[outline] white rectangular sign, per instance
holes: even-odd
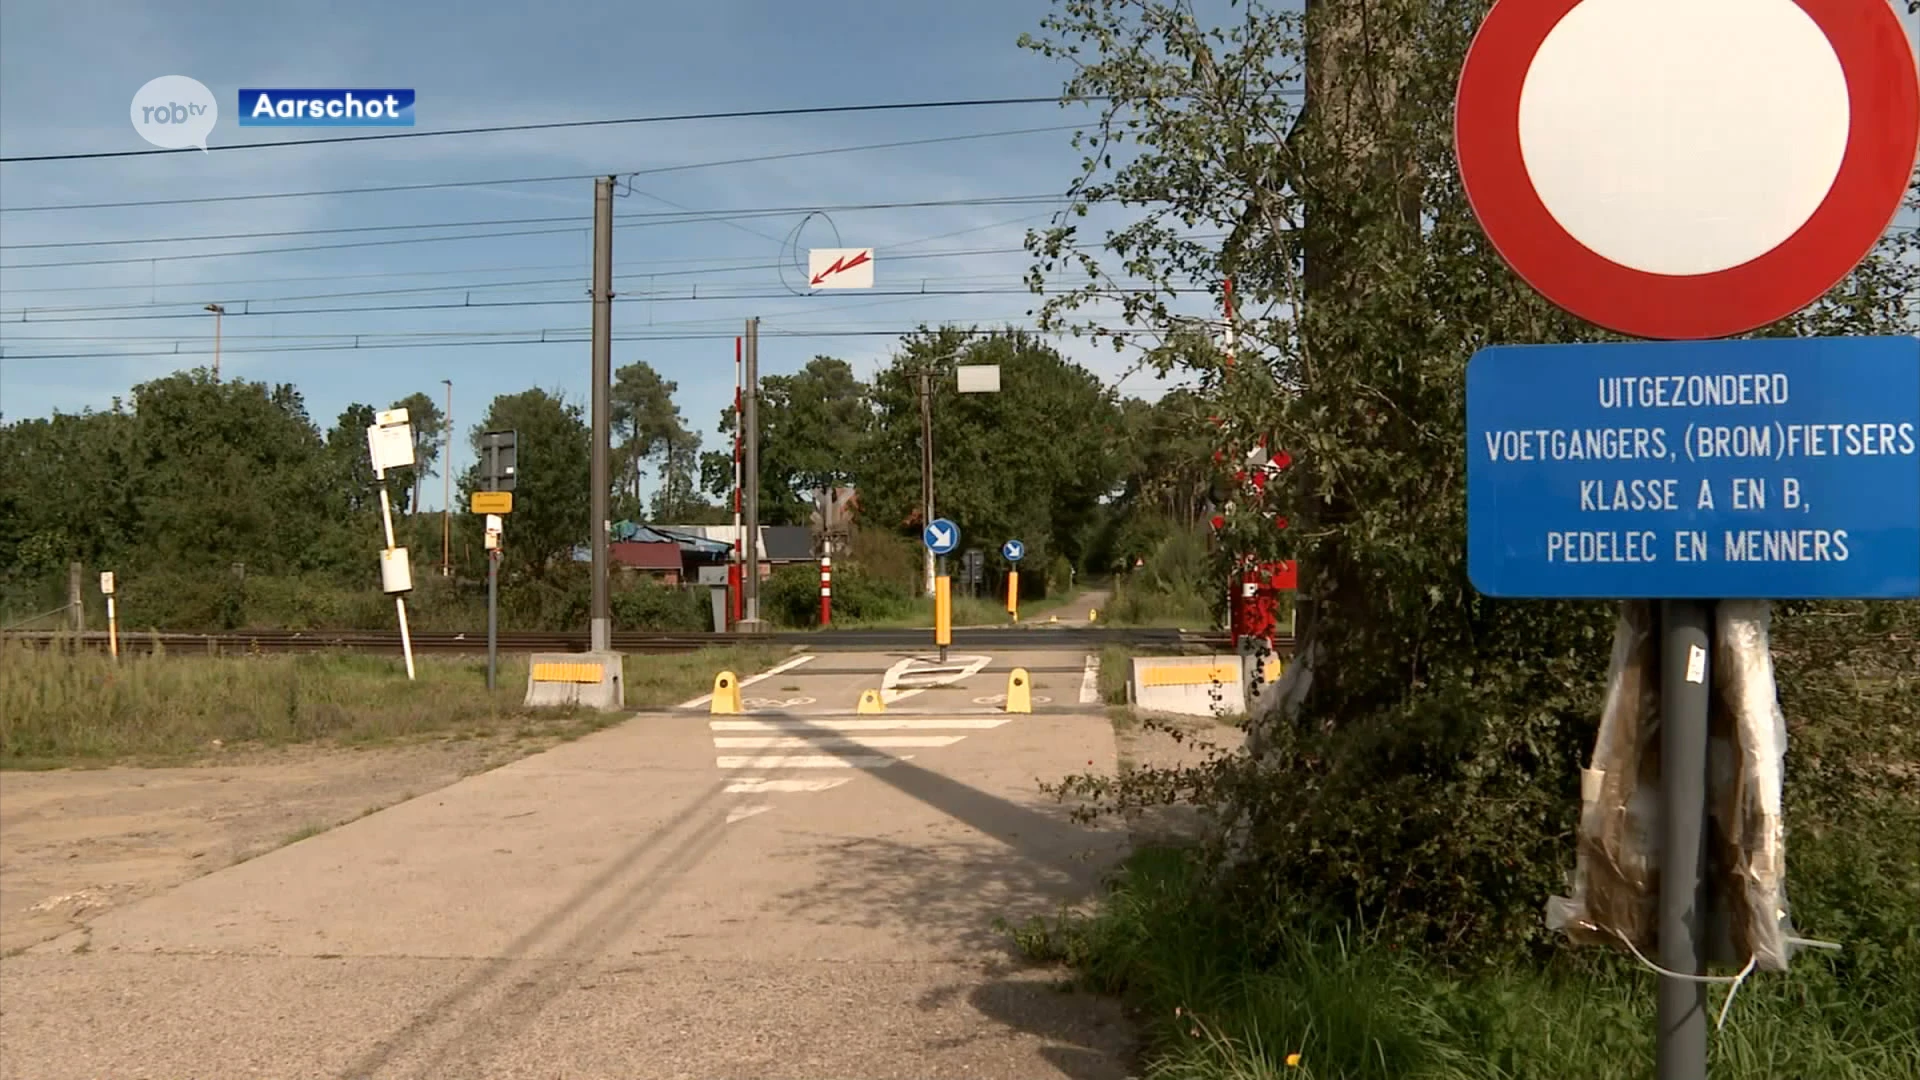
[[[873,249],[869,248],[809,249],[809,285],[817,289],[858,289],[872,288],[874,284]]]
[[[412,466],[415,460],[413,439],[406,409],[395,409],[376,414],[376,424],[368,427],[367,434],[371,463],[377,474],[383,474],[388,470]]]
[[[996,364],[971,364],[956,366],[957,390],[962,393],[997,393],[1000,389],[1000,367]]]

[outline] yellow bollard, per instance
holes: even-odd
[[[1092,623],[1097,621],[1097,609],[1090,609],[1088,618],[1088,622]]]
[[[710,703],[710,714],[737,714],[743,711],[739,681],[734,672],[723,671],[716,676]]]
[[[1032,713],[1031,692],[1031,682],[1029,674],[1025,668],[1015,668],[1010,673],[1006,698],[1006,713]]]
[[[1006,608],[1013,622],[1018,623],[1019,589],[1019,576],[1017,570],[1009,570],[1008,577]]]
[[[875,714],[885,712],[885,707],[879,690],[869,689],[863,691],[857,707],[857,712],[861,714]]]
[[[944,574],[937,577],[935,583],[935,643],[943,649],[951,645],[951,584],[950,577]]]

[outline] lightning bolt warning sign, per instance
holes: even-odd
[[[809,282],[811,287],[818,289],[841,288],[872,288],[874,283],[873,262],[873,248],[851,249],[809,249]]]

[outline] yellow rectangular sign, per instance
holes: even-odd
[[[471,498],[471,512],[477,514],[506,514],[512,512],[513,492],[473,492]]]
[[[603,665],[595,663],[557,663],[550,662],[533,664],[532,677],[535,682],[562,682],[595,684],[602,681],[604,673]]]
[[[1221,664],[1193,664],[1189,665],[1148,667],[1140,671],[1139,682],[1145,686],[1167,686],[1229,684],[1238,679],[1240,673],[1233,665]]]

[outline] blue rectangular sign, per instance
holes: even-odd
[[[1495,597],[1761,599],[1826,598],[1886,599],[1920,597],[1920,337],[1871,337],[1490,347],[1474,355],[1467,368],[1468,577],[1479,592]]]
[[[238,92],[238,126],[302,126],[307,127],[414,126],[415,91],[410,89],[272,89],[244,88]]]

